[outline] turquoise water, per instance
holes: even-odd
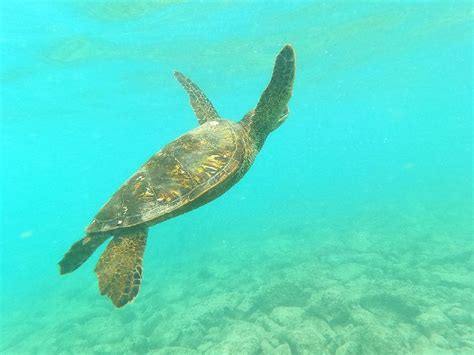
[[[1,19],[1,274],[0,354],[196,354],[386,354],[390,353],[447,354],[474,352],[472,208],[472,5],[468,2],[309,2],[50,1],[9,1],[2,2]],[[275,56],[285,43],[292,43],[297,53],[297,76],[288,120],[269,137],[252,168],[242,181],[215,202],[152,228],[144,258],[144,281],[135,302],[117,310],[106,297],[100,296],[93,268],[104,247],[74,273],[59,277],[57,263],[72,243],[83,237],[83,230],[106,200],[147,158],[176,137],[198,125],[185,93],[173,77],[173,70],[180,70],[199,84],[223,116],[237,121],[256,104],[270,77]]]

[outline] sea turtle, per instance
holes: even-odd
[[[85,262],[99,246],[111,236],[113,237],[95,267],[101,294],[109,296],[116,307],[121,307],[132,301],[138,293],[142,276],[142,261],[149,227],[194,209],[207,203],[221,195],[237,182],[248,170],[269,134],[283,123],[288,115],[287,105],[291,96],[295,72],[295,54],[291,45],[285,45],[277,56],[271,80],[255,108],[246,114],[239,123],[221,118],[211,103],[196,84],[179,72],[175,72],[175,77],[185,88],[200,125],[167,145],[152,157],[129,178],[100,210],[86,230],[86,236],[72,245],[59,263],[61,275],[72,272]]]

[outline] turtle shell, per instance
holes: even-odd
[[[179,137],[153,156],[133,175],[127,180],[102,208],[86,230],[89,233],[101,233],[120,228],[126,228],[144,224],[151,225],[197,207],[211,200],[221,194],[231,186],[230,182],[236,178],[240,171],[245,159],[245,149],[243,136],[243,129],[239,124],[225,120],[215,120],[202,125]]]

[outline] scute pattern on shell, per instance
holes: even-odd
[[[199,204],[199,198],[211,189],[219,189],[218,185],[239,172],[245,160],[245,140],[241,137],[245,133],[240,125],[226,120],[219,120],[207,123],[192,130],[169,144],[153,156],[130,178],[122,186],[103,207],[87,229],[87,233],[106,232],[119,228],[125,228],[143,224],[153,224],[165,215],[187,205],[195,203]]]

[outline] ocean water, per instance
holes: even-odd
[[[1,5],[1,94],[0,354],[466,354],[474,352],[472,186],[473,6],[467,1],[322,2],[308,1],[3,1]],[[292,43],[297,55],[297,73],[288,120],[270,136],[246,177],[220,198],[207,205],[151,228],[144,259],[144,277],[140,292],[134,302],[118,310],[100,293],[93,269],[104,245],[77,271],[60,277],[57,263],[110,196],[147,158],[173,139],[198,125],[185,93],[173,77],[173,70],[183,71],[203,89],[223,117],[239,121],[256,104],[271,75],[275,55],[287,43]]]

